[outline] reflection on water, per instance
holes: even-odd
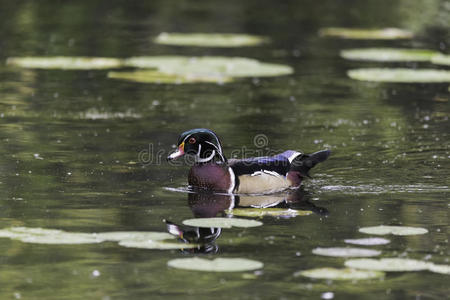
[[[166,220],[167,228],[168,232],[175,236],[179,238],[179,240],[185,243],[199,244],[198,248],[190,248],[185,250],[181,250],[182,252],[195,253],[217,253],[219,248],[215,243],[216,239],[220,236],[222,229],[220,228],[203,228],[176,224]]]
[[[233,208],[288,208],[307,211],[311,211],[321,216],[327,216],[329,213],[327,209],[322,207],[318,207],[309,201],[310,195],[301,188],[272,195],[243,195],[219,194],[209,191],[194,191],[186,189],[175,189],[179,191],[187,191],[188,204],[194,216],[198,218],[231,217]],[[167,231],[178,238],[182,242],[186,243],[199,244],[198,248],[191,248],[180,251],[188,253],[217,253],[219,249],[215,242],[221,234],[222,228],[205,228],[176,224],[166,219]],[[294,215],[281,216],[280,217],[293,217]]]

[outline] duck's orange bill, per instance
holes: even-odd
[[[184,149],[184,142],[180,144],[177,151],[169,155],[167,159],[170,160],[172,160],[182,156],[185,154]]]

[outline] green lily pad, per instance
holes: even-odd
[[[301,271],[294,274],[296,276],[300,275],[303,276],[315,279],[341,280],[363,280],[367,279],[380,278],[385,276],[384,272],[367,270],[360,270],[349,268],[335,269],[337,268],[317,268],[313,269]]]
[[[192,244],[172,242],[165,242],[157,240],[125,240],[127,239],[119,241],[119,245],[125,247],[130,248],[153,249],[167,250],[174,249],[178,249],[195,248],[199,246],[196,244]]]
[[[381,259],[354,259],[345,261],[345,266],[352,268],[371,270],[385,271],[394,272],[415,271],[428,270],[432,263],[412,259],[398,258],[383,258]]]
[[[174,259],[167,262],[168,266],[175,268],[189,270],[201,271],[214,272],[238,272],[254,270],[260,269],[264,266],[262,262],[257,261],[248,259],[240,258],[217,258],[213,260],[206,259],[196,257],[192,258],[188,258]]]
[[[129,66],[141,68],[154,68],[163,73],[168,74],[188,75],[224,77],[268,77],[286,75],[293,73],[293,69],[289,66],[269,63],[264,63],[254,59],[238,57],[207,56],[199,57],[175,56],[150,56],[148,57],[136,57],[125,60],[125,64]]]
[[[419,49],[412,49],[390,48],[362,48],[360,49],[352,49],[342,50],[340,53],[341,57],[351,60],[375,61],[380,62],[391,62],[414,61],[430,61],[432,57],[439,53],[431,50]]]
[[[81,244],[98,243],[103,241],[97,238],[95,234],[87,233],[83,233],[67,232],[60,230],[38,228],[16,227],[4,229],[0,229],[0,237],[5,237],[17,240],[28,243],[47,244]]]
[[[119,231],[117,232],[109,232],[97,233],[96,236],[99,239],[106,241],[114,241],[118,242],[123,241],[146,241],[150,240],[153,241],[157,241],[175,238],[170,234],[166,232],[160,232],[128,231]]]
[[[446,65],[449,66],[450,64],[450,55],[449,55],[438,54],[431,57],[431,62],[434,64],[442,65]]]
[[[57,57],[11,57],[7,59],[7,64],[25,68],[48,69],[56,69],[79,70],[109,69],[122,67],[122,60],[115,58],[93,57],[68,57],[61,56]]]
[[[346,39],[366,39],[370,40],[377,39],[384,40],[405,39],[409,39],[413,37],[413,33],[407,30],[395,28],[368,29],[356,28],[348,28],[333,27],[329,28],[324,28],[319,31],[319,35],[325,37],[334,37]]]
[[[149,57],[133,57],[124,61],[127,66],[141,68],[149,68],[154,70],[145,71],[123,72],[111,72],[107,75],[112,78],[131,80],[140,82],[181,83],[206,82],[217,82],[221,83],[230,81],[235,78],[246,77],[268,77],[286,75],[293,73],[293,69],[291,67],[284,65],[260,62],[254,59],[235,57],[217,57],[211,56],[197,57],[175,56],[153,56]]]
[[[364,245],[368,246],[377,245],[382,245],[390,243],[390,240],[382,238],[363,238],[359,239],[344,239],[345,243],[353,244],[358,245]]]
[[[184,75],[174,74],[167,74],[162,72],[151,70],[140,70],[142,71],[120,72],[110,72],[107,74],[108,78],[125,80],[143,83],[170,84],[176,84],[199,83],[223,83],[232,81],[232,79],[228,77],[218,76],[213,75],[211,76],[207,76],[199,74],[188,74]]]
[[[98,243],[108,241],[119,242],[120,246],[128,247],[154,249],[176,249],[197,247],[197,245],[172,242],[168,242],[164,240],[175,240],[174,236],[165,232],[115,232],[93,233],[86,233],[68,232],[60,230],[37,228],[15,227],[0,230],[0,237],[5,237],[22,241],[27,243],[48,244],[79,244]]]
[[[255,227],[263,225],[263,223],[259,221],[237,218],[223,218],[218,217],[214,218],[197,218],[185,220],[183,222],[184,225],[192,226],[196,227],[211,228],[211,227],[218,228],[222,228],[241,227],[245,228],[250,227]]]
[[[450,275],[450,265],[444,265],[430,264],[428,269],[429,271],[437,273]]]
[[[58,234],[62,233],[62,230],[52,229],[37,228],[17,227],[10,227],[12,228],[1,229],[0,232],[0,237],[5,237],[12,238],[17,236],[26,235],[41,235]]]
[[[329,248],[319,248],[312,249],[312,253],[317,255],[337,257],[366,257],[377,256],[381,254],[381,251],[369,249],[357,248],[341,248],[337,247]]]
[[[154,41],[159,44],[181,46],[213,47],[231,47],[254,46],[259,45],[268,41],[268,38],[253,35],[243,34],[233,34],[227,33],[223,34],[217,33],[165,33],[165,32],[158,35],[158,36]]]
[[[409,83],[422,83],[445,82],[450,82],[450,71],[430,69],[417,69],[395,68],[392,69],[388,68],[365,68],[363,69],[359,69],[349,70],[347,73],[350,78],[363,81],[386,82]]]
[[[397,226],[391,226],[379,225],[381,226],[365,227],[361,228],[360,227],[359,232],[369,234],[381,235],[385,235],[390,234],[403,236],[410,235],[419,235],[428,233],[428,230],[424,228],[419,227]]]
[[[281,217],[287,217],[306,216],[312,214],[312,211],[305,211],[292,209],[274,208],[235,208],[237,209],[229,210],[229,214],[237,216],[248,217],[262,217],[266,216]]]
[[[83,113],[80,113],[79,116],[80,118],[85,119],[97,120],[100,119],[127,119],[131,118],[135,119],[140,118],[143,116],[130,110],[128,110],[124,112],[114,112],[100,111],[94,108],[92,108]]]

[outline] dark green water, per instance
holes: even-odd
[[[429,272],[388,273],[384,279],[355,282],[316,280],[293,276],[296,271],[319,267],[342,267],[344,259],[312,255],[313,247],[345,247],[344,239],[365,237],[357,228],[382,224],[426,227],[430,233],[421,236],[392,237],[389,245],[369,247],[383,251],[382,257],[405,257],[449,264],[448,232],[449,224],[449,125],[448,84],[378,84],[353,81],[346,76],[347,69],[378,64],[345,61],[338,56],[339,49],[370,46],[429,48],[446,52],[449,45],[449,9],[447,1],[429,1],[191,1],[170,2],[166,1],[0,1],[0,228],[19,226],[51,228],[85,232],[122,231],[165,231],[164,218],[178,222],[193,217],[187,194],[165,190],[185,186],[188,167],[168,165],[163,158],[171,151],[180,132],[195,127],[211,127],[222,139],[226,155],[241,149],[265,151],[297,149],[310,153],[327,147],[333,152],[329,160],[313,169],[313,179],[305,183],[304,201],[329,210],[328,216],[314,215],[285,219],[265,217],[263,227],[244,229],[224,229],[217,241],[218,252],[203,257],[242,257],[262,261],[266,265],[260,272],[206,273],[171,269],[166,266],[169,259],[194,256],[175,250],[154,250],[123,248],[114,243],[86,245],[55,245],[33,244],[2,238],[0,246],[0,299],[154,299],[158,298],[281,299],[319,299],[324,292],[333,292],[336,299],[443,299],[449,296],[448,276]],[[162,54],[241,56],[290,65],[296,70],[294,75],[256,80],[245,79],[229,84],[156,85],[125,82],[106,78],[107,71],[70,71],[17,69],[3,64],[7,57],[33,55],[55,56],[61,55],[123,57]],[[273,43],[259,47],[228,49],[161,46],[153,43],[151,38],[162,32],[243,32],[269,36]],[[384,27],[393,26],[411,29],[419,34],[416,39],[403,41],[353,41],[318,38],[317,29],[328,26]],[[258,133],[268,136],[267,148],[257,148],[252,141]],[[387,64],[388,66],[434,67],[426,63],[411,64]],[[147,151],[153,154],[147,164],[139,158]]]

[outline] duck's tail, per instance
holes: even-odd
[[[308,173],[309,173],[310,169],[312,168],[318,163],[325,161],[331,153],[331,151],[329,150],[322,150],[311,154],[306,154],[300,155],[292,161],[290,170],[299,172],[302,177],[310,177]]]

